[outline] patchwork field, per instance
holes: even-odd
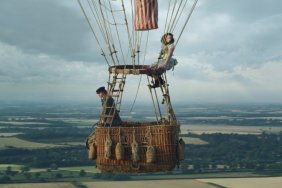
[[[40,122],[33,122],[19,121],[0,121],[0,124],[4,124],[19,125],[27,125],[25,124],[32,125],[50,125],[50,123]]]
[[[40,148],[57,147],[61,145],[49,144],[33,142],[28,141],[20,139],[13,137],[0,137],[0,149],[3,148],[11,146],[15,147],[24,148]]]
[[[98,169],[93,165],[94,166],[85,166],[69,167],[63,167],[59,168],[60,170],[73,171],[80,171],[82,168],[85,172],[94,173],[98,173],[102,172]]]
[[[75,188],[77,187],[70,183],[23,183],[21,184],[4,184],[0,185],[1,188]]]
[[[262,177],[260,178],[232,178],[216,179],[218,178],[212,179],[200,179],[197,181],[208,183],[212,183],[220,185],[225,187],[232,188],[281,188],[282,184],[282,177]]]
[[[9,165],[13,171],[21,171],[21,164],[31,165],[28,173],[18,173],[14,176],[8,175],[12,179],[6,183],[27,182],[27,174],[31,174],[29,182],[37,182],[42,179],[42,182],[57,182],[59,183],[0,184],[0,188],[13,187],[18,188],[33,187],[54,188],[91,187],[113,187],[117,188],[122,187],[139,188],[148,187],[173,187],[178,188],[182,187],[201,188],[238,187],[259,188],[264,187],[271,188],[282,187],[281,178],[263,178],[274,172],[272,176],[277,176],[276,171],[278,167],[281,175],[281,157],[279,149],[281,145],[280,137],[277,133],[282,132],[282,123],[281,106],[267,106],[237,107],[221,106],[201,108],[183,107],[175,108],[178,119],[181,123],[182,134],[192,133],[197,134],[211,134],[199,136],[184,137],[185,144],[189,144],[189,155],[186,160],[181,163],[182,167],[176,171],[162,174],[134,175],[130,177],[132,181],[110,181],[120,176],[104,174],[95,174],[100,172],[94,165],[93,161],[88,161],[84,140],[92,131],[92,127],[98,120],[101,108],[99,103],[99,108],[95,109],[84,106],[77,107],[73,106],[23,106],[2,108],[0,119],[0,151],[4,153],[7,148],[12,151],[16,151],[20,148],[39,149],[27,154],[27,160],[20,155],[12,158],[13,153],[0,158],[5,159],[0,166],[0,180]],[[121,113],[122,119],[132,121],[156,121],[151,112],[152,108],[140,107],[133,113]],[[42,164],[43,161],[46,165],[42,168],[36,168],[35,164]],[[237,161],[231,168],[228,161]],[[54,164],[58,167],[54,170],[49,167]],[[211,135],[214,133],[221,133],[229,135]],[[237,149],[229,144],[240,145]],[[41,147],[46,149],[46,153],[41,151]],[[274,133],[268,136],[261,133]],[[241,166],[242,161],[249,165]],[[244,153],[254,154],[247,157]],[[40,174],[40,179],[36,178],[36,174]],[[218,151],[224,153],[217,156]],[[72,182],[77,182],[83,184],[79,185]],[[212,162],[217,155],[216,162]],[[269,155],[260,155],[265,152]],[[256,162],[261,160],[261,165]],[[184,166],[188,167],[187,173]],[[229,159],[223,158],[228,155]],[[75,167],[64,167],[73,165]],[[241,135],[231,135],[233,133]],[[12,146],[18,148],[8,148]],[[81,172],[86,173],[81,176]],[[268,168],[259,170],[264,167]]]
[[[269,133],[278,133],[282,131],[282,127],[277,126],[263,126],[265,127],[259,126],[240,126],[222,125],[181,125],[181,129],[182,133],[186,133],[203,134],[203,133],[208,134],[218,133],[229,134],[233,133],[240,134],[260,134],[264,132]]]
[[[82,182],[82,184],[87,186],[88,187],[109,188],[113,187],[118,188],[126,188],[124,187],[133,188],[142,188],[146,187],[150,188],[154,187],[169,188],[182,188],[186,187],[195,188],[214,188],[218,187],[204,182],[202,182],[195,180],[186,180],[180,179],[182,180],[160,180],[132,181],[113,181],[93,182]]]
[[[182,137],[182,138],[186,144],[190,144],[199,145],[207,144],[209,143],[199,138]]]
[[[0,171],[2,171],[6,170],[9,165],[13,170],[20,170],[20,167],[23,165],[9,164],[0,164]]]
[[[22,133],[0,133],[0,137],[11,137],[17,135]]]
[[[186,187],[197,188],[216,188],[220,187],[237,188],[280,188],[282,183],[282,177],[268,177],[266,178],[232,178],[216,179],[218,178],[210,179],[190,179],[168,180],[152,180],[130,181],[102,181],[82,182],[81,184],[89,188],[93,187],[106,188],[114,187],[117,188],[122,188],[126,187],[135,188],[153,187],[172,188],[182,188]],[[45,188],[75,188],[76,186],[70,183],[57,182],[59,183],[33,183],[11,184],[0,184],[0,188],[38,188],[36,187]]]

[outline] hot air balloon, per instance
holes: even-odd
[[[182,140],[179,140],[180,124],[177,120],[171,103],[168,80],[165,71],[159,75],[164,81],[158,88],[152,87],[153,78],[148,71],[150,66],[146,62],[147,48],[150,43],[150,34],[151,30],[158,30],[161,36],[166,33],[173,33],[176,37],[175,48],[186,27],[192,13],[197,3],[197,0],[192,1],[184,0],[169,0],[165,1],[149,0],[77,0],[87,23],[94,37],[94,40],[103,58],[109,73],[108,84],[107,89],[109,94],[115,101],[112,106],[104,105],[99,121],[87,139],[86,143],[89,153],[89,160],[96,160],[96,166],[104,172],[144,172],[167,171],[174,169],[180,160],[184,159],[185,146]],[[126,90],[126,81],[128,75],[139,76],[147,76],[148,88],[150,95],[149,99],[153,105],[155,113],[155,121],[122,121],[119,125],[112,126],[115,112],[119,112],[121,107],[123,94]],[[156,90],[160,89],[167,114],[163,114],[160,108],[159,99]],[[168,8],[161,12],[162,17],[160,17],[160,6]]]

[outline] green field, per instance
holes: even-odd
[[[62,145],[60,145],[50,144],[34,142],[24,140],[16,138],[17,137],[0,137],[0,149],[6,148],[9,147],[27,148],[43,148],[58,147]]]
[[[84,186],[85,185],[90,188],[92,187],[105,188],[113,188],[111,187],[120,188],[126,188],[124,187],[133,188],[142,188],[147,187],[149,188],[154,187],[159,188],[157,187],[166,188],[182,188],[186,187],[195,188],[216,188],[217,186],[195,180],[189,180],[153,180],[133,181],[124,181],[120,182],[115,181],[99,182],[82,182]]]
[[[226,178],[222,179],[218,178],[210,179],[200,179],[197,181],[208,183],[212,183],[226,187],[243,188],[248,188],[252,187],[257,188],[280,188],[282,184],[282,177],[261,177],[259,178]]]
[[[0,124],[4,124],[19,125],[28,125],[26,124],[31,125],[50,125],[50,123],[40,122],[33,122],[19,121],[0,121]]]
[[[20,133],[0,133],[0,137],[10,137],[15,136],[19,134],[22,134]]]
[[[16,184],[6,184],[0,185],[1,188],[76,188],[76,186],[71,183],[63,183],[60,182],[56,183],[32,183]]]
[[[0,164],[0,171],[2,171],[6,170],[8,166],[12,168],[14,170],[20,170],[20,167],[23,165],[11,164]]]
[[[185,152],[186,156],[185,160],[181,161],[179,168],[170,172],[135,174],[101,173],[95,166],[95,161],[89,161],[87,157],[87,150],[85,146],[85,139],[93,131],[92,127],[99,117],[100,108],[79,107],[69,106],[64,107],[58,106],[38,106],[2,108],[0,119],[0,171],[0,182],[6,178],[6,183],[27,183],[25,184],[6,184],[15,187],[81,187],[85,186],[92,187],[164,187],[190,187],[194,188],[223,187],[231,187],[229,181],[236,185],[237,178],[250,177],[253,182],[267,176],[281,176],[281,144],[282,124],[281,107],[263,107],[257,106],[249,108],[245,107],[215,107],[200,109],[176,107],[178,119],[181,123],[181,135],[186,144]],[[120,115],[125,119],[129,119],[141,121],[149,121],[154,119],[149,108],[141,108],[129,115]],[[275,188],[270,186],[276,179],[269,183],[268,188]],[[46,184],[29,184],[34,183],[46,182]],[[30,168],[23,172],[23,167]],[[64,184],[51,182],[68,182]],[[114,180],[125,180],[120,182]],[[270,180],[265,178],[266,182]]]
[[[101,171],[95,167],[94,168],[94,164],[93,166],[82,166],[74,167],[76,166],[72,167],[65,167],[59,168],[60,170],[73,171],[79,171],[83,169],[84,170],[86,171],[84,172],[95,173],[100,173]]]

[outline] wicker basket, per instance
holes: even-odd
[[[138,122],[133,122],[129,123],[124,123],[122,127],[109,127],[97,126],[95,132],[95,140],[97,151],[96,166],[104,172],[144,172],[167,171],[174,169],[178,161],[177,158],[177,145],[179,129],[179,125],[158,125],[153,122],[144,123]],[[146,163],[146,152],[148,145],[155,147],[155,154],[156,160],[152,163]],[[108,135],[112,141],[112,145],[111,150],[112,155],[110,159],[106,159],[104,154],[105,150],[105,143]],[[124,148],[124,160],[117,160],[115,153],[115,148],[118,142],[120,142]],[[133,162],[132,157],[132,149],[131,145],[134,139],[134,136],[138,146],[138,153],[140,160],[136,162]]]

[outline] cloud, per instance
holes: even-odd
[[[277,0],[265,1],[238,1],[200,0],[174,53],[174,57],[178,59],[179,63],[175,68],[174,74],[170,70],[167,74],[173,102],[193,102],[202,103],[211,102],[226,103],[249,102],[278,102],[282,103],[280,95],[282,89],[279,83],[282,73],[282,34],[281,11],[282,1]],[[58,1],[54,0],[49,1],[27,0],[23,1],[9,0],[0,2],[0,85],[1,89],[0,100],[13,100],[18,99],[35,100],[61,100],[65,99],[82,100],[92,100],[96,96],[95,91],[97,87],[105,85],[108,80],[107,65],[96,46],[92,35],[76,2],[67,0]],[[160,30],[150,31],[145,64],[151,64],[156,58],[160,49],[160,38],[165,16],[160,15]],[[139,76],[128,76],[124,100],[132,101],[135,96],[139,81]],[[146,77],[143,77],[137,101],[150,101]],[[122,46],[126,54],[128,50],[128,40],[124,38]],[[142,36],[142,45],[141,54],[144,55],[146,35]],[[164,13],[167,9],[165,3],[160,3],[160,14]],[[178,37],[179,29],[174,34]]]
[[[185,99],[185,101],[200,103],[282,103],[281,95],[282,91],[281,81],[282,79],[282,61],[274,61],[268,62],[256,67],[247,67],[239,65],[235,67],[232,72],[224,72],[216,70],[211,64],[199,64],[191,62],[187,65],[183,64],[176,68],[174,75],[169,74],[169,80],[173,83],[171,87],[173,87],[171,94],[176,102],[179,102],[179,99]],[[179,75],[184,75],[186,73],[187,77],[182,77]]]
[[[232,71],[233,68],[239,64],[243,64],[245,66],[254,66],[262,64],[268,61],[281,59],[282,37],[279,33],[281,30],[282,24],[279,23],[282,17],[277,7],[281,2],[275,1],[272,5],[267,2],[247,1],[226,1],[222,2],[216,1],[202,1],[196,9],[188,27],[187,32],[180,44],[175,54],[179,54],[181,56],[198,56],[199,62],[212,64],[217,69],[223,71]]]
[[[47,54],[65,59],[91,61],[96,61],[101,60],[100,56],[94,56],[96,50],[90,41],[89,43],[90,34],[86,28],[85,22],[78,9],[75,11],[68,7],[64,6],[60,3],[55,3],[58,1],[49,1],[27,0],[24,1],[10,0],[8,1],[0,1],[0,23],[1,27],[0,36],[1,41],[10,45],[16,46],[25,52],[33,54]]]
[[[100,85],[105,84],[107,76],[108,76],[104,65],[98,65],[92,62],[92,64],[80,61],[68,61],[56,58],[47,54],[31,54],[25,53],[16,47],[1,43],[0,44],[0,88],[1,86],[0,100],[32,100],[39,101],[43,99],[48,101],[53,100],[65,100],[69,99],[76,100],[91,100],[95,94],[94,89]]]
[[[4,82],[17,83],[53,83],[84,82],[88,82],[95,77],[99,76],[100,71],[103,67],[93,63],[86,63],[82,61],[68,61],[56,58],[47,54],[31,54],[25,53],[19,49],[15,47],[0,43],[1,52],[0,54],[1,68],[0,77],[0,81]]]

